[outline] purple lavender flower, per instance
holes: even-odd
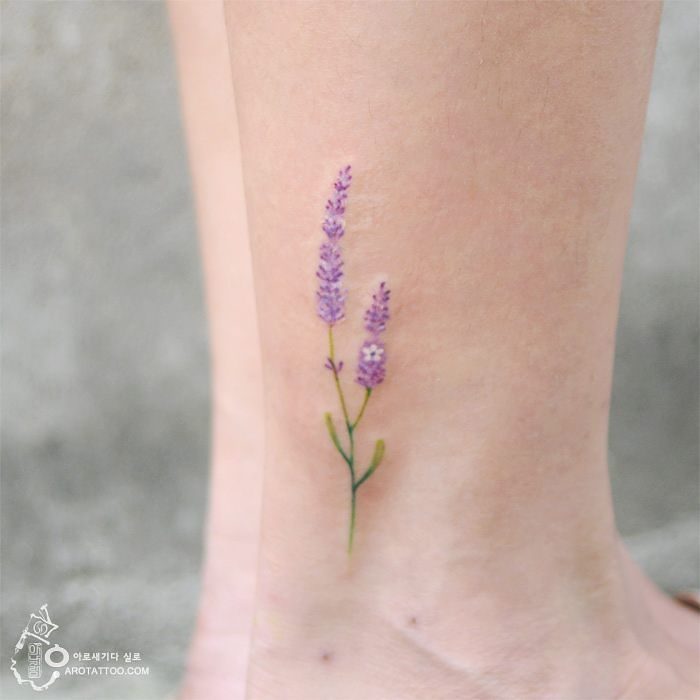
[[[345,231],[343,216],[345,210],[345,206],[352,177],[350,164],[339,171],[336,181],[334,183],[334,191],[331,197],[327,202],[325,207],[326,213],[322,226],[323,231],[326,233],[330,241],[337,241],[344,235]]]
[[[368,390],[376,387],[384,380],[386,371],[386,357],[385,346],[379,339],[379,335],[386,329],[386,325],[389,318],[389,310],[388,305],[391,291],[386,287],[386,283],[382,282],[377,291],[373,296],[373,300],[364,317],[365,321],[365,328],[370,334],[370,338],[364,341],[360,348],[357,372],[357,382]]]
[[[371,339],[365,341],[362,345],[360,349],[357,373],[357,382],[367,389],[373,389],[381,383],[385,379],[386,365],[386,355],[384,344],[377,340]]]
[[[343,320],[345,316],[345,308],[346,292],[342,287],[343,267],[342,252],[339,242],[345,232],[344,214],[348,191],[352,177],[350,165],[339,171],[338,176],[334,184],[334,191],[326,206],[326,215],[323,222],[322,227],[328,238],[320,247],[320,260],[316,275],[320,281],[319,288],[317,292],[317,311],[320,318],[331,326]]]
[[[373,300],[364,317],[365,323],[365,328],[373,337],[378,335],[385,330],[387,321],[389,320],[389,311],[388,304],[390,296],[390,291],[386,286],[386,282],[381,282],[377,292],[373,296]]]
[[[332,358],[328,357],[324,365],[325,368],[335,372],[336,373],[340,373],[342,370],[345,362],[341,361],[336,363]]]
[[[317,314],[328,326],[328,354],[324,367],[332,372],[338,396],[343,423],[347,431],[347,439],[342,441],[335,426],[335,421],[331,412],[324,413],[324,421],[332,443],[348,467],[351,481],[350,496],[350,511],[347,552],[352,553],[356,516],[356,495],[358,490],[374,473],[382,461],[385,451],[385,442],[381,439],[376,440],[373,454],[368,466],[360,471],[355,449],[357,428],[364,415],[373,389],[383,382],[386,372],[386,350],[379,336],[385,331],[389,316],[390,292],[384,281],[380,284],[364,317],[364,326],[368,334],[360,348],[357,369],[356,381],[365,388],[364,397],[357,413],[351,413],[352,405],[347,401],[339,375],[344,363],[335,358],[334,325],[345,318],[345,305],[347,293],[343,286],[343,262],[340,241],[345,233],[344,217],[349,188],[352,180],[351,169],[349,165],[339,171],[331,198],[327,201],[322,227],[326,237],[320,248],[320,259],[317,271],[319,282],[317,294]]]
[[[319,317],[328,324],[332,325],[344,319],[345,313],[345,307],[346,291],[342,288],[343,264],[340,246],[336,242],[326,241],[321,245],[320,254],[320,260],[317,272],[317,276],[320,281],[317,297],[317,309]]]

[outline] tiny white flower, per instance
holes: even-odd
[[[371,344],[362,348],[363,356],[364,361],[372,363],[380,361],[382,356],[384,352],[383,348],[375,344]]]

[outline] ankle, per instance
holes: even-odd
[[[531,616],[489,610],[489,591],[457,609],[449,601],[428,611],[397,601],[392,610],[383,609],[365,596],[371,596],[370,589],[351,597],[344,588],[340,602],[307,603],[286,614],[279,614],[280,608],[259,607],[250,670],[250,700],[266,700],[279,697],[279,683],[284,683],[285,697],[309,700],[332,697],[336,700],[383,700],[389,696],[409,700],[428,697],[472,700],[515,698],[566,699],[614,698],[645,656],[627,629],[610,624],[605,632],[600,624],[584,624],[568,612],[553,608],[545,613],[540,605]],[[443,622],[447,614],[457,622],[448,629]]]
[[[627,667],[635,664],[637,643],[628,626],[619,576],[613,568],[595,580],[591,574],[576,576],[576,566],[564,563],[558,576],[518,561],[517,553],[503,567],[502,576],[492,579],[464,572],[479,563],[465,556],[428,569],[421,565],[399,577],[390,558],[385,558],[383,569],[373,566],[368,552],[356,552],[338,576],[316,588],[295,585],[293,579],[285,579],[285,586],[276,585],[281,576],[269,574],[269,562],[264,561],[260,585],[252,661],[253,699],[269,697],[265,692],[270,675],[293,683],[298,676],[301,687],[323,687],[328,697],[328,683],[338,684],[334,698],[378,697],[415,697],[396,689],[396,682],[431,683],[447,679],[481,700],[491,685],[496,697],[525,697],[522,689],[539,688],[539,697],[585,697],[574,693],[579,681],[587,680],[587,690],[593,692],[589,677],[597,678],[606,693],[623,682]],[[618,661],[607,677],[610,657]],[[610,696],[589,693],[588,698]],[[545,660],[557,658],[555,667]]]

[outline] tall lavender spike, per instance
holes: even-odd
[[[345,318],[345,302],[347,294],[342,287],[343,268],[342,251],[339,242],[345,232],[345,223],[343,217],[352,176],[349,165],[339,171],[331,198],[326,202],[326,213],[322,227],[328,238],[320,247],[320,262],[316,273],[320,282],[317,294],[317,311],[320,318],[331,327]]]
[[[386,325],[389,319],[389,306],[390,290],[386,287],[386,283],[382,282],[377,291],[373,296],[373,300],[364,317],[365,321],[365,328],[370,334],[370,338],[364,341],[360,348],[357,371],[357,382],[369,390],[373,389],[384,380],[386,372],[386,353],[384,343],[379,340],[379,335],[386,329]]]

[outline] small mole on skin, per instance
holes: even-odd
[[[321,656],[321,659],[323,663],[329,663],[332,661],[333,657],[333,653],[331,652],[323,652]]]
[[[409,625],[414,627],[417,626],[418,621],[416,616],[413,616],[409,618]]]

